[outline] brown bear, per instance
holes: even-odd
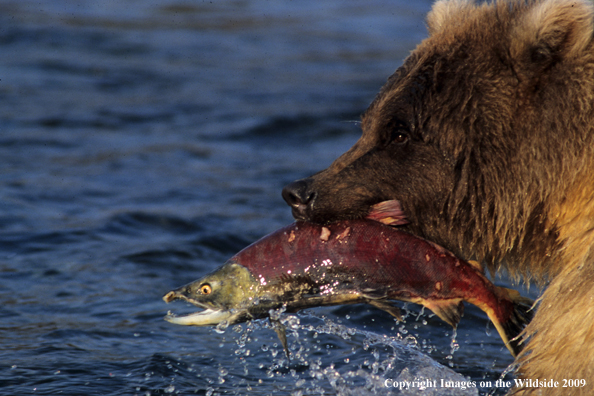
[[[511,0],[477,4],[465,0],[437,1],[427,18],[429,35],[392,75],[361,118],[362,137],[327,169],[286,186],[282,193],[295,218],[320,223],[366,216],[372,205],[385,200],[399,199],[410,223],[404,227],[411,232],[435,242],[468,259],[480,260],[493,272],[504,269],[516,276],[548,285],[539,302],[535,317],[524,333],[525,350],[517,359],[519,378],[559,381],[557,387],[526,387],[513,389],[517,394],[570,395],[594,395],[594,81],[593,4],[584,0]]]

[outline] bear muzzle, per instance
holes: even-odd
[[[293,217],[297,220],[310,220],[310,215],[313,209],[313,205],[318,194],[310,188],[314,179],[308,178],[304,178],[293,182],[284,187],[282,191],[282,196],[283,198],[291,208]]]

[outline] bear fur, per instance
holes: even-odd
[[[422,41],[387,82],[361,118],[362,137],[327,169],[286,186],[282,193],[295,218],[320,223],[366,216],[372,205],[385,200],[399,199],[410,223],[404,228],[445,247],[463,258],[479,260],[493,272],[505,270],[518,279],[534,280],[547,287],[539,301],[535,318],[524,332],[525,349],[516,362],[520,379],[586,379],[586,388],[514,388],[514,394],[573,395],[594,394],[594,83],[593,4],[584,0],[508,0],[477,4],[463,0],[444,0],[436,2],[427,18],[429,37]]]

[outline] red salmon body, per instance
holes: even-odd
[[[339,222],[324,227],[303,222],[298,222],[278,230],[249,246],[229,260],[248,268],[263,285],[276,282],[287,277],[306,276],[318,282],[338,277],[342,280],[350,277],[360,291],[384,290],[388,298],[401,300],[421,296],[425,299],[443,299],[466,298],[473,294],[478,297],[485,295],[485,285],[490,283],[476,268],[435,244],[383,224],[364,220],[352,220]]]
[[[270,316],[269,311],[283,306],[288,313],[318,306],[363,303],[370,304],[399,318],[401,313],[394,305],[395,300],[417,303],[430,309],[443,320],[456,327],[463,313],[463,301],[470,302],[485,311],[494,324],[509,350],[515,355],[521,350],[515,339],[532,317],[532,301],[521,297],[516,291],[494,286],[484,275],[480,267],[459,259],[450,252],[432,243],[376,221],[368,220],[347,220],[324,226],[298,222],[277,230],[247,247],[231,258],[221,268],[199,280],[168,293],[164,298],[167,302],[182,298],[206,310],[183,317],[169,315],[165,318],[173,323],[189,325],[212,325],[224,321],[231,323]],[[388,224],[401,222],[398,211],[385,204],[381,209],[390,214]],[[285,332],[279,330],[279,335],[287,352]]]

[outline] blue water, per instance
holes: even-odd
[[[162,319],[168,310],[191,312],[183,302],[168,306],[160,299],[165,292],[208,273],[255,239],[293,221],[279,193],[284,184],[322,169],[358,139],[358,118],[388,76],[426,34],[423,18],[430,7],[430,1],[225,1],[135,1],[48,0],[0,2],[0,395],[73,395],[252,394],[401,394],[380,384],[385,380],[424,372],[437,377],[460,374],[473,381],[495,381],[513,360],[482,312],[469,306],[454,339],[452,329],[412,304],[405,324],[397,323],[385,313],[366,306],[314,309],[297,316],[287,316],[289,343],[297,358],[288,366],[273,330],[263,321],[229,328],[225,331],[171,325]],[[506,389],[486,388],[479,391],[501,393]]]

